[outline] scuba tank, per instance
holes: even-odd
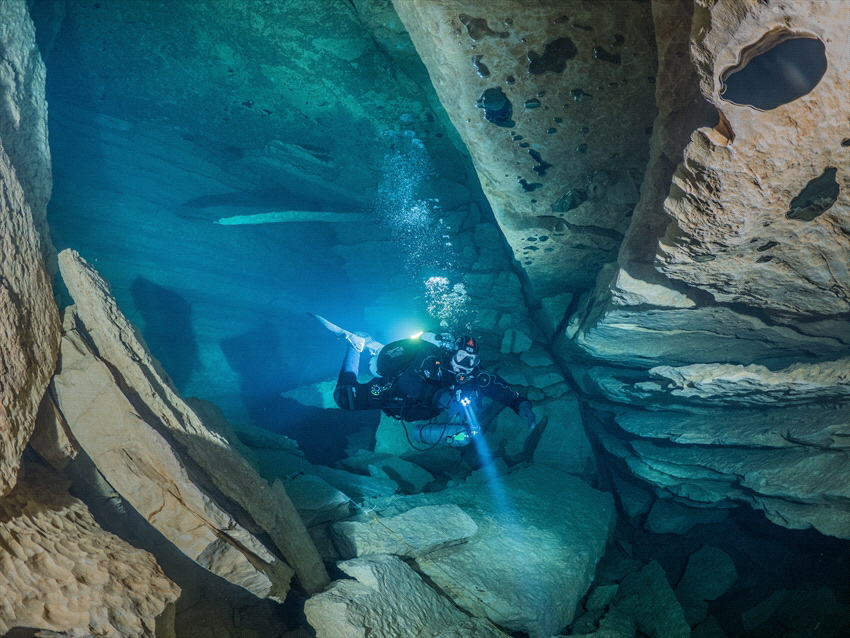
[[[461,447],[467,445],[471,442],[472,438],[466,426],[462,424],[429,424],[414,428],[413,436],[416,441],[424,444],[433,446],[440,445],[446,445],[456,447]]]

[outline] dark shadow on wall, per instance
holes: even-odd
[[[221,341],[220,345],[230,367],[239,374],[242,399],[254,425],[295,439],[310,462],[326,465],[332,465],[346,456],[347,435],[366,428],[376,428],[379,414],[375,411],[354,412],[305,406],[295,401],[282,397],[281,393],[299,385],[306,358],[316,357],[326,360],[330,353],[323,348],[313,347],[316,343],[339,345],[322,330],[317,329],[318,324],[305,315],[304,319],[293,316],[287,318],[287,330],[302,337],[295,343],[285,343],[274,325],[269,322],[258,325],[255,329]]]
[[[157,358],[171,378],[178,390],[182,391],[185,387],[194,371],[201,368],[196,339],[192,326],[192,311],[191,304],[178,294],[139,275],[131,284],[130,289],[135,306],[144,321],[143,336],[153,356]]]

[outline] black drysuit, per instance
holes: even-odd
[[[414,338],[393,342],[383,347],[378,354],[377,371],[381,376],[364,383],[357,383],[356,372],[359,366],[359,353],[350,346],[333,395],[339,408],[350,410],[381,409],[385,414],[408,421],[421,421],[433,419],[446,409],[453,410],[464,397],[473,403],[480,403],[480,396],[487,397],[518,411],[523,398],[501,377],[476,367],[469,375],[454,373],[449,364],[452,353],[424,339]]]

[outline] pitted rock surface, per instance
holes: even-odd
[[[472,155],[481,183],[510,245],[537,290],[543,296],[588,287],[601,264],[613,260],[630,221],[644,172],[654,111],[655,47],[650,4],[629,2],[570,2],[568,9],[560,3],[529,3],[516,0],[430,2],[422,0],[396,0],[394,4],[427,68],[442,103]]]
[[[67,481],[58,474],[39,466],[29,466],[14,490],[0,500],[0,630],[4,634],[14,627],[33,627],[64,632],[67,636],[153,637],[157,625],[156,618],[180,595],[180,589],[166,577],[152,556],[100,528],[84,504],[67,493]]]

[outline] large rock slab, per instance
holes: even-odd
[[[328,590],[309,599],[305,604],[306,619],[316,631],[317,638],[407,638],[413,636],[440,638],[495,638],[504,636],[503,632],[483,619],[468,616],[426,584],[419,575],[397,557],[386,555],[375,555],[344,561],[337,565],[353,579],[335,581]]]
[[[666,439],[682,445],[702,445],[783,448],[805,446],[820,448],[850,448],[850,406],[821,407],[814,406],[753,410],[705,410],[688,414],[679,412],[626,410],[615,416],[618,425],[628,432],[645,438]]]
[[[613,260],[638,199],[639,175],[643,172],[648,150],[649,131],[654,117],[655,42],[646,35],[653,33],[651,7],[644,3],[571,1],[568,12],[560,2],[530,4],[519,0],[452,0],[448,1],[396,0],[394,5],[429,72],[437,94],[471,154],[483,188],[513,251],[541,295],[548,296],[571,289],[588,287],[601,264]]]
[[[44,255],[52,250],[46,231],[45,214],[51,186],[50,163],[46,127],[46,104],[44,100],[44,68],[35,43],[35,33],[24,0],[0,3],[0,126],[0,245],[0,379],[0,496],[10,491],[15,484],[21,453],[33,431],[37,409],[54,368],[58,351],[59,323]]]
[[[368,517],[364,520],[342,521],[334,524],[332,534],[335,545],[343,557],[351,558],[371,554],[389,554],[412,557],[421,556],[437,549],[462,542],[476,533],[479,529],[474,520],[459,507],[453,504],[424,506],[414,508],[396,516],[388,517]]]
[[[223,501],[204,489],[207,480],[173,450],[171,438],[146,421],[120,389],[107,363],[95,355],[83,337],[70,326],[62,340],[61,372],[55,376],[53,383],[59,408],[73,435],[112,487],[181,551],[207,569],[261,597],[286,598],[293,570],[269,552],[256,536],[239,523]]]
[[[850,359],[844,358],[820,363],[797,363],[781,369],[770,369],[762,365],[696,364],[681,366],[659,366],[646,371],[639,371],[596,366],[586,369],[574,368],[577,380],[586,392],[603,396],[616,402],[631,403],[657,409],[666,407],[684,411],[711,407],[748,408],[774,408],[792,406],[846,404],[850,398]]]
[[[847,322],[838,319],[799,325],[783,325],[773,322],[743,306],[730,307],[713,304],[701,294],[691,291],[681,292],[683,285],[646,283],[661,277],[653,271],[635,272],[637,268],[630,265],[625,269],[610,265],[601,272],[595,290],[571,319],[566,331],[567,336],[594,358],[620,365],[648,368],[664,365],[682,366],[694,363],[762,364],[774,368],[787,366],[800,361],[812,362],[845,356],[850,348]],[[568,358],[569,350],[560,344],[561,355]]]
[[[106,282],[75,252],[66,249],[59,256],[62,276],[77,305],[74,314],[97,349],[98,357],[109,364],[122,385],[122,392],[145,420],[169,439],[184,446],[189,457],[205,472],[216,488],[240,507],[271,539],[295,571],[304,588],[309,592],[320,591],[329,580],[320,557],[294,507],[282,488],[274,490],[224,438],[210,430],[179,396],[164,373],[137,336],[135,330],[119,310]]]
[[[167,578],[149,553],[135,548],[99,527],[84,504],[67,493],[68,482],[58,474],[39,466],[28,467],[14,490],[0,500],[0,633],[5,634],[14,627],[38,627],[74,636],[149,637],[160,634],[156,618],[180,595],[180,589]]]
[[[487,618],[498,626],[527,633],[534,638],[548,638],[572,621],[578,602],[587,591],[613,525],[614,510],[612,496],[594,490],[577,478],[549,467],[531,466],[499,479],[448,489],[438,493],[396,498],[383,515],[427,504],[456,504],[477,523],[478,532],[462,544],[436,550],[416,558],[416,565],[461,607],[474,615]]]

